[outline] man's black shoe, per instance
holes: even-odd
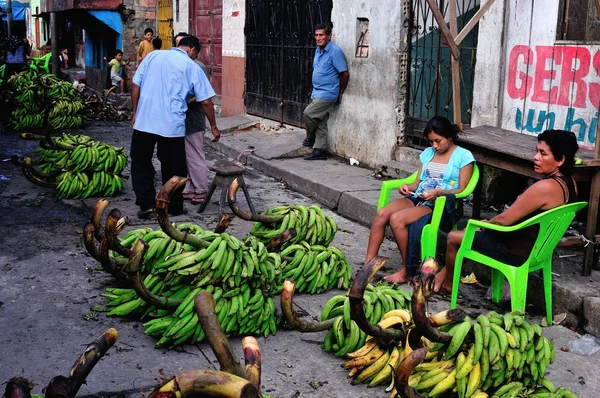
[[[307,138],[305,138],[302,143],[302,146],[307,147],[312,147],[314,145],[314,141],[311,141]]]
[[[304,156],[304,160],[326,160],[327,158],[327,152],[324,150],[320,149],[316,149],[312,152]]]
[[[143,219],[147,220],[156,218],[155,208],[151,207],[149,208],[145,208],[143,207],[137,212],[137,216],[139,219]]]
[[[180,215],[187,214],[187,210],[184,208],[180,208],[182,209],[177,209],[173,210],[169,209],[168,212],[169,215],[172,216],[176,216]]]

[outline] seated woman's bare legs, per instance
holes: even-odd
[[[407,226],[416,221],[425,215],[432,212],[431,208],[424,206],[418,206],[411,208],[395,212],[390,218],[390,226],[394,235],[396,242],[402,258],[402,262],[403,266],[396,272],[385,277],[384,278],[386,281],[399,284],[407,282],[407,268],[406,270],[407,257],[408,235]]]
[[[384,207],[379,209],[372,224],[370,231],[365,263],[367,262],[377,255],[385,234],[385,229],[390,220],[391,215],[398,211],[409,208],[414,208],[414,204],[409,199],[404,198],[396,200]]]
[[[445,259],[446,266],[436,275],[434,286],[434,291],[447,295],[451,294],[455,261],[456,255],[464,236],[464,231],[452,231],[448,234],[447,243],[447,247]]]

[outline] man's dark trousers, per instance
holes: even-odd
[[[162,181],[163,185],[173,176],[180,176],[185,177],[187,173],[185,150],[185,137],[168,138],[134,129],[132,137],[130,154],[131,160],[131,174],[133,189],[136,196],[136,204],[144,210],[155,206],[156,192],[154,181],[155,171],[152,161],[155,145],[157,149],[157,156],[161,164]],[[180,190],[173,193],[170,199],[168,213],[180,213],[183,208],[183,198]]]

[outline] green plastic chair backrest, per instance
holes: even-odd
[[[463,191],[462,192],[455,195],[457,199],[465,198],[468,196],[472,194],[476,187],[480,177],[480,171],[476,163],[474,163],[474,165],[472,175],[467,185]]]
[[[511,227],[507,228],[506,232],[520,230],[539,223],[539,232],[529,258],[532,266],[540,263],[552,256],[554,250],[578,211],[587,205],[587,202],[575,202],[577,203],[567,204],[551,209]]]

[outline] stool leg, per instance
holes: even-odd
[[[227,194],[228,190],[225,188],[221,187],[221,196],[219,206],[218,220],[220,220],[221,219],[225,209],[225,204],[227,201]]]
[[[200,205],[197,211],[197,213],[202,213],[205,209],[209,202],[216,188],[216,185],[213,180],[210,186],[205,199]]]
[[[254,214],[256,214],[256,212],[253,206],[247,187],[243,178],[242,176],[239,180],[240,184],[241,187],[244,193],[246,199],[249,206],[250,211]]]

